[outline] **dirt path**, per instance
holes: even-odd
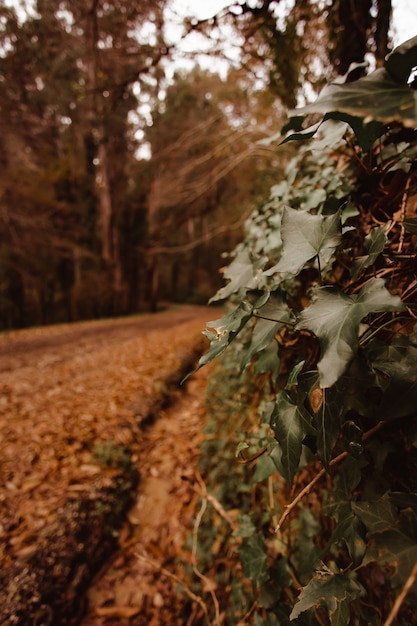
[[[101,571],[88,592],[87,612],[80,626],[150,626],[198,624],[187,611],[186,596],[172,576],[185,580],[184,567],[190,567],[191,557],[190,542],[195,518],[198,511],[198,498],[193,486],[197,469],[202,426],[204,421],[204,394],[208,369],[203,369],[193,377],[168,410],[162,411],[154,425],[145,432],[141,455],[140,467],[141,479],[136,500],[120,533],[119,548],[114,557]]]
[[[164,464],[175,458],[179,468],[178,442],[185,435],[187,445],[194,440],[187,425],[193,418],[186,419],[178,429],[175,420],[161,431],[158,422],[152,427],[156,440],[145,434],[145,421],[159,410],[172,391],[170,386],[189,369],[196,356],[205,322],[216,317],[218,312],[202,307],[187,307],[157,315],[12,332],[0,336],[0,553],[1,623],[32,626],[37,622],[31,612],[36,610],[45,625],[70,623],[71,616],[64,613],[71,595],[77,601],[95,564],[85,563],[105,548],[101,526],[116,523],[106,515],[106,508],[117,507],[126,494],[119,467],[114,462],[125,461],[121,450],[128,449],[141,478],[149,468],[151,491],[162,486]],[[130,525],[124,528],[119,541],[135,541],[135,528],[146,528],[146,521],[138,516],[142,505],[138,503],[130,514]],[[74,579],[59,591],[63,597],[57,599],[52,590],[46,600],[39,592],[39,586],[50,585],[65,577],[65,567]],[[149,524],[145,543],[161,545],[161,537],[152,539]],[[98,600],[98,607],[114,602],[114,597]],[[151,517],[157,522],[163,516],[160,501],[157,515]],[[87,506],[87,513],[80,515],[79,502]],[[172,488],[178,477],[170,468],[168,473],[173,479]],[[146,504],[145,511],[157,506],[156,497],[153,503]],[[66,557],[65,563],[60,562],[60,550]],[[149,592],[144,592],[145,603],[149,603]],[[81,516],[83,524],[81,536],[79,532]],[[150,602],[158,605],[158,595]],[[187,488],[181,480],[177,487]],[[14,608],[17,597],[20,605]],[[136,598],[133,608],[139,606]]]

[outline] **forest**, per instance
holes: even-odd
[[[254,206],[267,196],[277,172],[286,160],[284,148],[279,154],[261,142],[279,129],[287,109],[302,99],[308,85],[313,93],[323,86],[324,76],[315,68],[317,58],[328,79],[334,69],[343,75],[351,62],[361,62],[368,48],[381,61],[388,50],[389,2],[378,2],[378,26],[368,24],[372,2],[358,3],[358,24],[337,1],[327,17],[326,3],[297,2],[280,26],[275,15],[281,3],[236,4],[214,18],[198,22],[176,15],[169,2],[70,2],[46,1],[1,4],[0,98],[2,131],[0,327],[5,329],[110,316],[157,309],[159,301],[206,302],[221,285],[222,254],[230,252],[241,238],[243,224]],[[207,40],[214,63],[227,55],[222,42],[234,30],[239,53],[226,76],[200,68],[194,54],[186,51],[186,39],[199,33]],[[335,37],[341,28],[350,38]],[[185,56],[189,66],[180,66]]]
[[[128,508],[142,468],[150,461],[180,472],[176,511],[191,523],[189,535],[175,555],[167,533],[165,551],[171,570],[157,563],[161,537],[134,561],[159,572],[172,583],[171,597],[151,588],[148,610],[104,603],[95,613],[121,624],[165,623],[240,626],[407,626],[417,623],[416,293],[417,179],[417,36],[394,45],[391,0],[235,0],[208,19],[182,16],[175,1],[81,0],[39,0],[14,6],[1,1],[0,107],[2,118],[0,313],[1,341],[9,360],[2,373],[5,414],[9,402],[19,419],[12,426],[2,419],[12,503],[20,497],[12,464],[24,466],[21,492],[37,495],[36,467],[51,467],[51,482],[70,478],[66,490],[55,489],[56,506],[78,533],[77,518],[94,533],[89,550],[104,550],[100,531],[110,544],[115,538],[113,511]],[[72,579],[75,591],[52,601],[47,558],[55,563],[59,551],[38,558],[24,542],[32,536],[25,524],[42,526],[46,512],[22,498],[22,519],[10,518],[10,547],[5,550],[10,578],[3,616],[23,626],[36,614],[42,623],[76,624],[77,595],[86,570]],[[174,369],[176,383],[196,385],[195,415],[182,408],[181,428],[188,433],[201,409],[205,423],[186,436],[167,423],[152,443],[145,430],[156,401],[159,412],[172,391]],[[209,300],[217,317],[204,323],[205,350],[196,347],[193,334]],[[198,470],[190,470],[187,444],[198,434]],[[79,506],[72,493],[84,489],[90,471],[94,478],[88,498]],[[38,594],[27,563],[35,563],[47,592]],[[73,452],[44,451],[44,437]],[[42,531],[44,553],[60,534]],[[30,437],[33,410],[42,417]],[[67,571],[72,572],[71,549],[65,554]],[[71,322],[96,320],[76,328]]]

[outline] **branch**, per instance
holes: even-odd
[[[417,579],[417,562],[413,568],[411,573],[404,586],[401,592],[398,596],[392,608],[388,617],[382,626],[391,626],[395,619],[407,595],[413,586]]]
[[[323,467],[316,475],[302,490],[294,499],[292,502],[285,506],[285,510],[275,528],[275,533],[279,532],[284,522],[291,512],[303,498],[306,495],[310,492],[312,488],[328,471]],[[365,433],[362,438],[364,442],[370,438],[374,434],[383,426],[384,422],[379,422],[377,425]],[[331,467],[339,463],[347,457],[349,456],[349,452],[345,451],[332,459],[329,464]]]
[[[209,498],[202,496],[202,504],[199,512],[196,518],[193,531],[192,550],[192,566],[194,572],[203,583],[203,588],[209,591],[212,598],[215,609],[215,625],[220,626],[220,614],[219,603],[214,589],[215,585],[210,579],[199,571],[197,559],[198,535],[199,528],[201,524],[203,516],[206,510]],[[201,488],[203,492],[207,493],[205,484],[200,474],[197,472],[196,476]]]

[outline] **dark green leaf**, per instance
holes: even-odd
[[[379,417],[383,419],[391,419],[407,415],[415,411],[417,407],[417,378],[415,369],[417,361],[417,347],[412,344],[409,337],[404,336],[393,340],[389,345],[374,341],[368,347],[366,353],[370,364],[377,377],[377,381],[383,391],[383,395],[378,411]]]
[[[409,232],[416,235],[417,233],[417,218],[408,218],[404,219],[403,224],[404,228]]]
[[[409,508],[413,508],[417,514],[417,493],[390,492],[388,495],[389,499],[394,505],[400,509]]]
[[[343,574],[335,574],[327,569],[323,571],[317,572],[308,585],[304,587],[290,615],[290,619],[293,620],[303,612],[313,607],[326,607],[329,613],[331,619],[338,609],[339,604],[346,601],[354,599],[360,595],[361,591],[361,587],[353,578],[349,573]]]
[[[363,152],[367,153],[377,139],[383,134],[385,127],[382,123],[373,120],[366,123],[362,117],[354,116],[347,113],[339,112],[335,112],[328,115],[330,118],[344,121],[347,122],[354,132],[358,143]]]
[[[263,534],[259,533],[258,534],[249,538],[244,540],[239,550],[239,554],[245,576],[251,580],[254,587],[261,584],[266,581],[268,577],[267,562],[267,555],[265,549]]]
[[[312,138],[320,127],[322,122],[315,124],[308,128],[294,132],[292,132],[281,142],[281,146],[282,145],[290,141],[299,140],[304,140]],[[305,118],[300,118],[303,119]]]
[[[296,567],[299,578],[302,582],[310,579],[311,573],[320,565],[321,551],[317,544],[317,539],[320,535],[322,531],[321,525],[308,508],[302,507],[297,519],[293,524],[294,530],[297,534],[297,539],[293,549],[292,562],[296,561]]]
[[[288,376],[287,382],[285,388],[287,390],[289,390],[293,387],[297,385],[298,381],[298,377],[301,372],[303,367],[305,363],[305,361],[303,360],[295,365]]]
[[[298,468],[301,452],[303,439],[310,430],[310,425],[305,412],[302,407],[292,403],[286,392],[280,392],[277,396],[274,410],[271,417],[271,426],[280,445],[282,452],[282,456],[281,460],[283,475],[286,480],[291,483]]]
[[[334,83],[325,88],[320,95],[317,101],[303,108],[290,112],[290,115],[303,115],[314,113],[344,112],[354,116],[359,116],[383,122],[391,122],[396,120],[408,127],[414,128],[417,120],[417,93],[406,85],[399,83],[393,79],[385,68],[379,68],[368,76],[346,84],[338,84]]]
[[[321,348],[321,358],[318,364],[321,387],[330,387],[338,380],[355,354],[358,348],[359,327],[362,320],[371,312],[403,310],[404,306],[399,298],[389,293],[386,289],[382,279],[373,279],[368,281],[357,295],[348,296],[332,287],[326,287],[319,289],[316,301],[301,313],[297,328],[308,330],[316,335],[319,340]]]
[[[350,598],[339,602],[332,616],[331,621],[331,626],[347,626],[350,622]]]
[[[254,312],[256,318],[256,323],[252,334],[250,343],[245,352],[241,361],[241,370],[243,370],[251,360],[256,353],[265,349],[273,342],[277,332],[286,322],[290,323],[291,315],[288,306],[280,296],[272,294],[266,303],[256,308]]]
[[[341,419],[344,409],[343,399],[334,387],[332,388],[323,390],[323,400],[319,409],[314,418],[313,423],[317,431],[317,450],[325,468],[329,469],[329,465],[333,449],[340,433]]]
[[[354,567],[358,567],[361,563],[365,554],[367,545],[366,540],[366,528],[358,516],[355,515],[351,509],[349,513],[347,508],[345,515],[340,517],[339,521],[331,538],[331,543],[340,543],[342,540],[346,545]]]
[[[365,250],[367,254],[356,259],[352,265],[352,271],[351,273],[353,281],[359,276],[363,269],[367,268],[374,264],[378,257],[383,251],[387,242],[387,238],[385,232],[387,227],[383,226],[379,226],[372,229],[369,234],[365,237],[364,242]]]
[[[318,256],[321,268],[324,268],[331,258],[341,239],[341,232],[340,213],[331,216],[313,215],[286,207],[283,214],[281,232],[283,243],[283,249],[281,258],[276,266],[267,271],[268,275],[278,272],[297,275],[306,263]]]
[[[370,555],[374,557],[376,561],[383,564],[387,563],[393,565],[395,569],[394,573],[392,577],[393,586],[398,587],[403,586],[410,575],[413,568],[417,560],[417,519],[415,511],[407,509],[400,513],[399,523],[394,527],[381,533],[375,533],[372,539]]]
[[[359,502],[352,502],[352,509],[361,520],[366,527],[368,532],[373,534],[374,533],[384,531],[392,527],[396,521],[397,513],[396,507],[390,502],[388,498],[382,498],[378,500],[370,502],[363,501]]]
[[[280,361],[278,351],[278,344],[275,342],[271,342],[269,346],[260,352],[256,361],[254,368],[254,374],[262,374],[267,372],[271,372],[272,380],[276,381],[279,373],[279,369]]]
[[[255,354],[263,350],[269,346],[271,342],[275,342],[275,337],[280,325],[279,323],[263,319],[258,319],[252,334],[250,343],[244,353],[240,366],[241,372],[249,364]]]
[[[268,455],[264,454],[257,460],[255,472],[253,476],[253,482],[256,483],[265,480],[271,476],[277,473],[278,469],[272,457]]]
[[[413,68],[417,66],[417,37],[413,37],[394,49],[386,58],[385,63],[385,67],[392,79],[399,83],[406,84],[413,69]]]

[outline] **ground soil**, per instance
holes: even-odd
[[[198,500],[198,477],[197,464],[201,428],[204,418],[204,393],[207,371],[202,369],[178,392],[178,381],[190,370],[204,347],[201,331],[207,320],[218,317],[219,312],[203,307],[182,307],[154,315],[9,332],[0,336],[0,557],[2,564],[0,579],[0,622],[5,625],[79,624],[83,626],[199,623],[200,606],[193,602],[195,622],[190,614],[190,596],[180,590],[183,569],[190,566],[186,543],[190,536]]]

